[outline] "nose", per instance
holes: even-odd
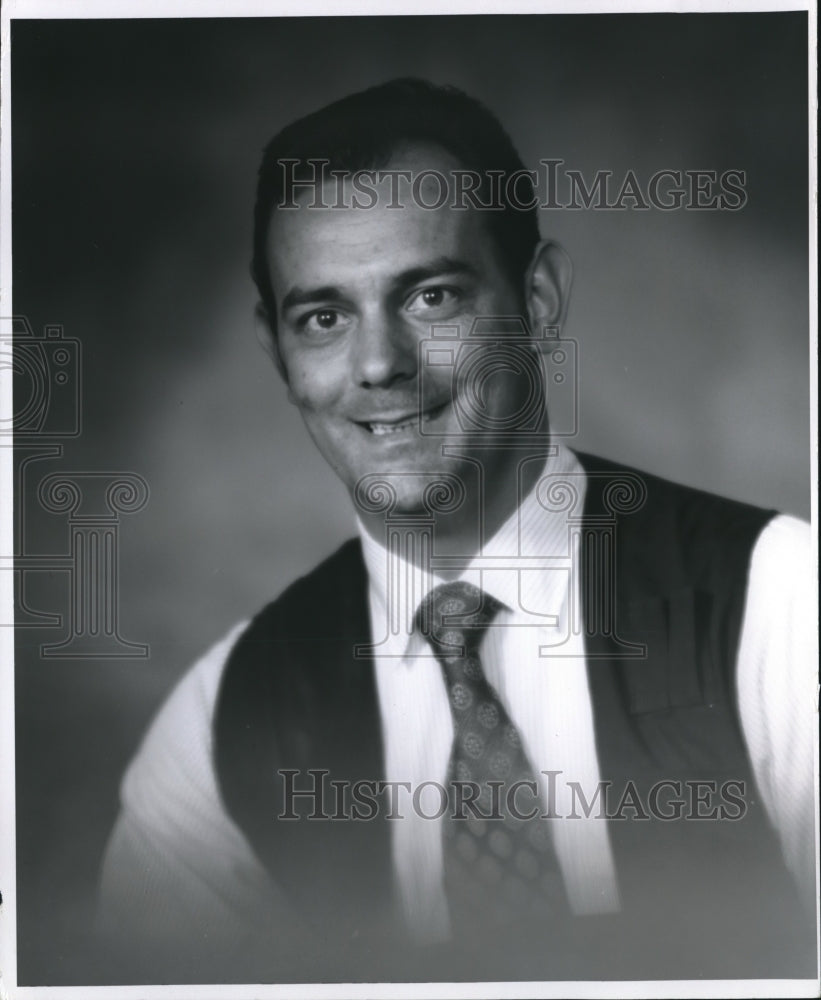
[[[363,316],[358,327],[354,346],[353,373],[356,384],[363,388],[385,388],[414,378],[417,366],[417,339],[396,319],[380,313],[372,316]]]

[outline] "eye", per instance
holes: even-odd
[[[409,312],[415,313],[430,310],[440,310],[455,304],[458,299],[458,294],[455,289],[445,286],[430,286],[422,289],[412,295],[406,307]]]
[[[300,318],[297,325],[300,330],[308,333],[318,334],[335,332],[346,327],[346,316],[335,309],[325,308],[307,314]]]

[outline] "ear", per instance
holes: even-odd
[[[258,302],[255,309],[255,329],[257,340],[265,352],[271,359],[284,382],[288,388],[288,398],[293,403],[287,369],[280,353],[275,325],[271,320],[268,312],[262,302]]]
[[[556,329],[559,334],[566,318],[572,280],[572,262],[563,248],[556,241],[544,240],[537,245],[526,276],[525,297],[531,331],[541,333],[544,327],[548,326]]]

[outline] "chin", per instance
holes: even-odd
[[[426,502],[426,498],[423,492],[416,490],[398,490],[396,501],[391,514],[400,514],[408,516],[417,515],[423,518],[429,517],[433,512],[430,507]]]
[[[349,486],[355,509],[361,515],[382,515],[387,519],[398,516],[418,516],[423,520],[457,511],[464,503],[469,485],[454,467],[431,468],[426,462],[422,467],[373,471],[364,474]]]

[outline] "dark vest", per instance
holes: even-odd
[[[215,718],[215,766],[225,807],[304,922],[305,949],[294,962],[281,955],[269,965],[271,980],[317,979],[316,957],[325,955],[325,979],[581,979],[814,976],[813,921],[801,910],[774,833],[758,800],[736,710],[734,672],[751,549],[772,514],[582,455],[588,483],[584,509],[567,513],[581,535],[582,608],[577,610],[585,638],[598,755],[605,784],[596,803],[586,787],[577,808],[606,812],[623,909],[617,917],[576,917],[553,926],[526,924],[514,941],[456,956],[445,949],[425,954],[427,974],[419,976],[420,958],[398,936],[394,915],[387,801],[374,784],[384,777],[380,720],[372,662],[353,653],[371,641],[365,569],[358,540],[350,541],[309,575],[297,581],[256,617],[233,649],[223,677]],[[335,782],[360,785],[360,819],[320,818],[351,811]],[[324,792],[285,800],[289,781],[292,789]],[[556,502],[571,503],[559,490]]]

